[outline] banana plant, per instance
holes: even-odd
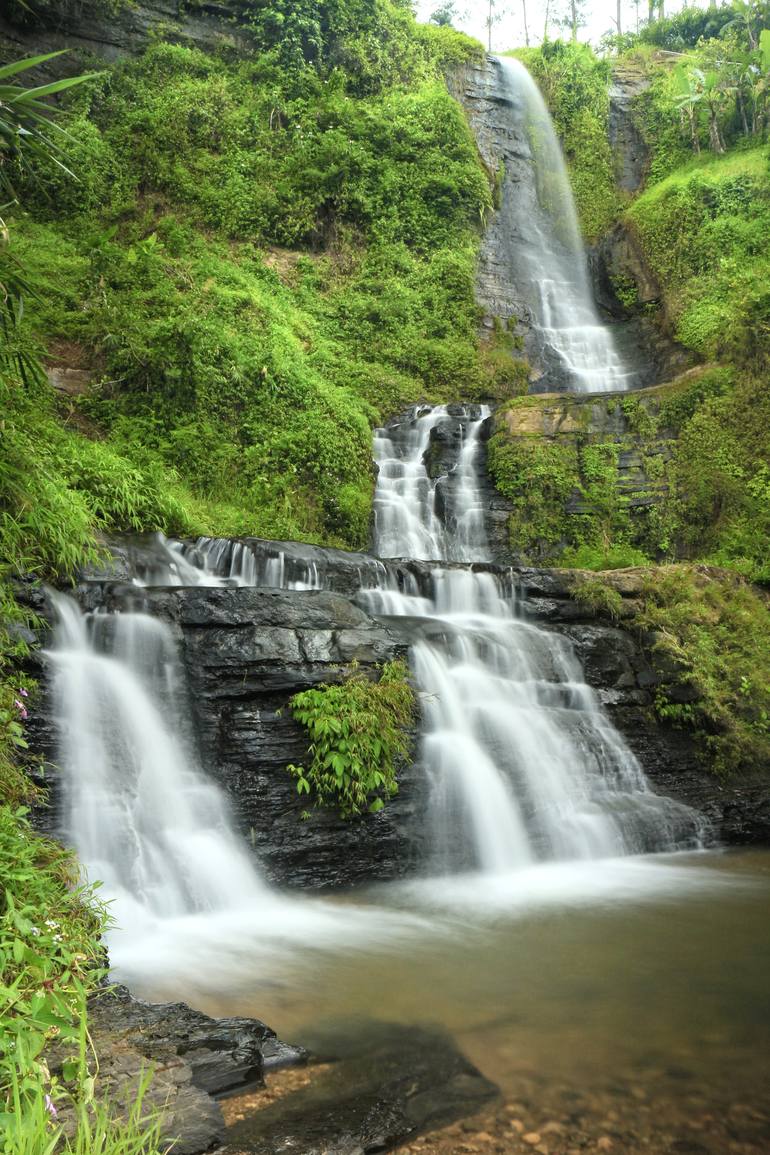
[[[68,133],[54,118],[56,110],[45,99],[82,83],[97,74],[85,74],[26,88],[10,81],[60,55],[56,52],[22,59],[0,67],[0,191],[9,197],[9,203],[0,206],[0,377],[17,379],[27,386],[45,375],[36,350],[21,340],[19,332],[24,312],[24,299],[32,295],[22,267],[10,251],[10,235],[2,214],[18,202],[13,176],[27,171],[33,172],[37,165],[51,162],[72,176],[65,162]]]

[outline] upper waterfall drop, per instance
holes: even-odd
[[[517,166],[517,176],[505,187],[496,240],[502,250],[497,263],[505,263],[516,285],[518,297],[531,320],[536,345],[534,359],[542,363],[546,380],[553,378],[574,392],[602,392],[626,390],[637,383],[638,375],[621,357],[610,328],[601,322],[594,302],[584,247],[566,165],[548,108],[533,78],[521,62],[511,57],[497,57],[500,97],[510,111],[512,143],[506,161]]]

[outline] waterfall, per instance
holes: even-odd
[[[60,740],[59,760],[66,789],[64,827],[90,877],[102,881],[122,927],[127,928],[150,917],[169,918],[199,911],[219,911],[260,900],[264,889],[244,848],[233,832],[223,796],[198,767],[189,730],[189,710],[174,640],[167,625],[143,612],[83,615],[72,599],[54,595],[58,619],[53,650],[48,654],[54,669],[54,692]]]
[[[414,407],[403,419],[375,432],[374,455],[378,471],[378,482],[374,499],[375,540],[380,557],[453,560],[483,560],[486,556],[483,504],[477,486],[481,426],[491,411],[486,407],[438,406],[432,409]],[[434,447],[440,452],[444,440],[459,441],[450,472],[442,470],[431,478],[424,462]]]
[[[316,560],[290,555],[277,543],[259,543],[259,550],[249,543],[225,538],[200,537],[191,543],[170,540],[158,532],[150,545],[131,552],[132,582],[141,587],[174,586],[247,587],[260,586],[296,590],[322,589],[321,577]]]
[[[594,301],[577,215],[564,159],[546,104],[528,71],[516,58],[496,57],[499,100],[509,109],[511,140],[504,159],[507,170],[497,234],[507,266],[507,275],[516,283],[517,293],[531,317],[535,340],[535,359],[542,363],[548,383],[553,380],[576,392],[622,391],[635,384],[639,373],[627,366],[617,350],[611,330],[600,321]]]
[[[517,615],[515,584],[510,574],[478,571],[468,566],[431,569],[426,586],[416,578],[360,595],[371,611],[408,621],[414,671],[423,703],[423,742],[420,756],[431,786],[427,817],[433,833],[433,867],[446,873],[472,869],[500,873],[543,860],[588,859],[699,846],[702,834],[700,817],[687,807],[652,793],[637,760],[586,684],[569,641],[531,624]],[[418,548],[422,557],[471,562],[483,560],[483,518],[475,522],[471,537],[448,533],[448,521],[437,517],[432,495],[437,487],[427,474],[431,435],[448,416],[445,409],[413,411],[375,436],[380,471],[376,498],[375,549],[382,556],[401,556]],[[453,419],[462,434],[447,517],[480,509],[475,451],[484,414],[467,411]]]

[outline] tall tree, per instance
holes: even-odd
[[[501,20],[508,10],[508,5],[502,0],[488,0],[487,16],[485,21],[488,33],[488,50],[492,52],[492,34],[493,26]]]
[[[526,0],[522,0],[522,9],[525,40],[525,44],[528,48],[530,43],[529,37]]]

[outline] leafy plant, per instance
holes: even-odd
[[[375,682],[356,670],[344,683],[304,691],[294,696],[290,703],[291,714],[307,730],[311,759],[308,767],[289,765],[287,769],[297,781],[297,792],[312,797],[316,805],[336,807],[346,819],[366,811],[373,814],[381,810],[387,799],[398,791],[397,774],[399,763],[408,755],[415,702],[414,695],[408,680],[408,668],[403,660],[393,660],[382,667],[379,680]]]

